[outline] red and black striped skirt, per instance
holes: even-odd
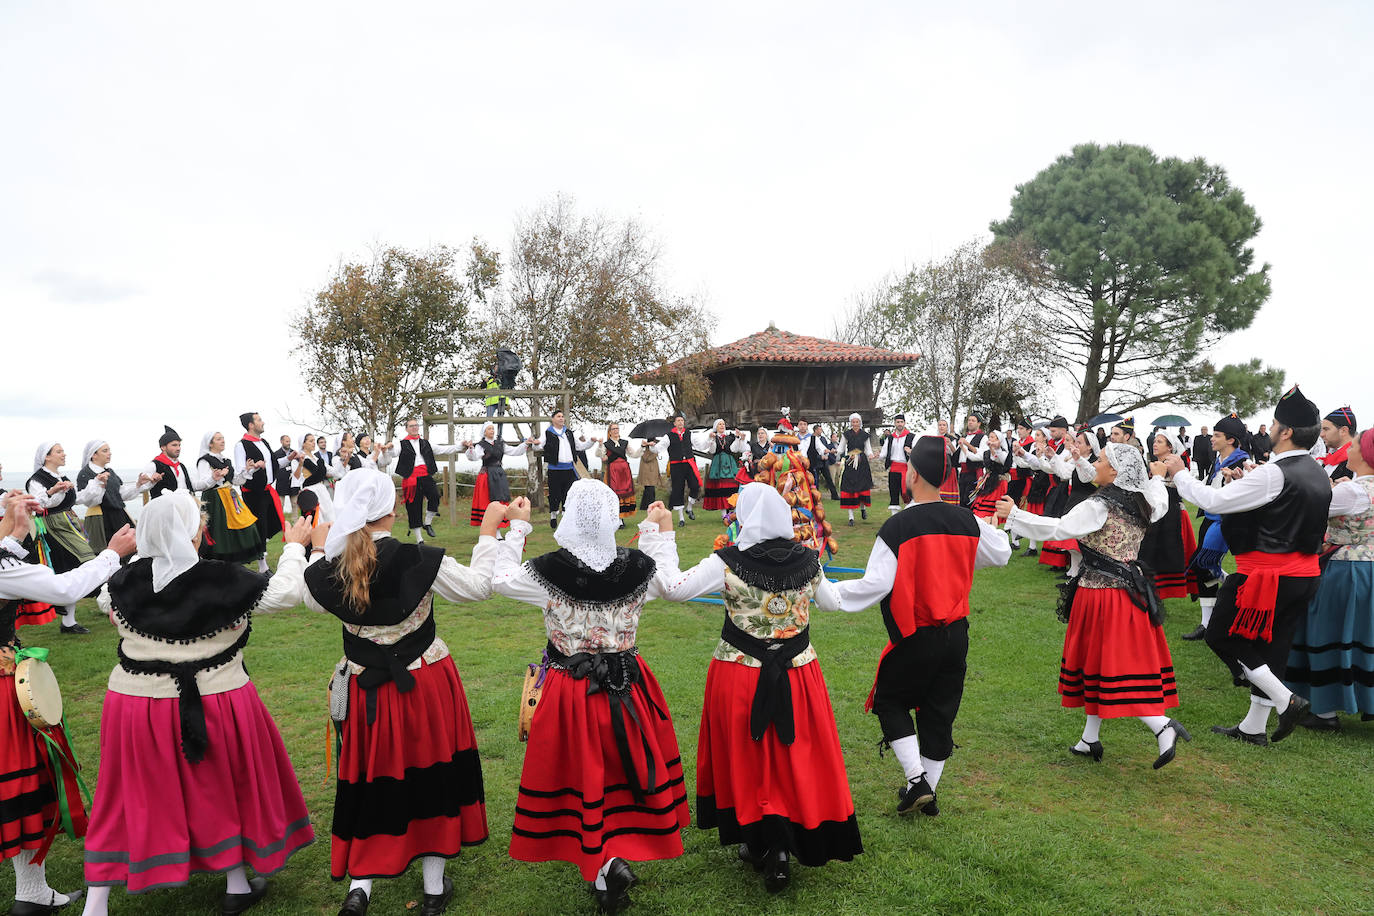
[[[427,856],[457,857],[463,847],[482,843],[488,836],[481,769],[469,709],[459,676],[450,657],[411,671],[416,686],[402,694],[392,680],[377,687],[375,722],[368,724],[365,692],[358,687],[356,676],[350,680],[348,717],[343,725],[331,843],[331,872],[333,879],[393,877],[401,875],[416,858]]]
[[[1072,606],[1062,654],[1058,689],[1063,707],[1083,707],[1086,714],[1110,718],[1159,715],[1179,704],[1171,656],[1162,627],[1151,624],[1148,615],[1137,607],[1124,589],[1078,587]]]
[[[782,743],[771,726],[760,741],[752,740],[750,728],[751,707],[761,668],[713,659],[708,669],[698,747],[697,786],[697,824],[704,829],[717,829],[721,845],[747,844],[758,854],[783,848],[804,865],[817,866],[831,860],[848,861],[863,851],[833,711],[818,661],[789,669],[795,737],[790,745]]]
[[[526,862],[565,861],[577,866],[584,880],[593,880],[602,864],[614,856],[635,861],[675,858],[684,852],[680,830],[690,823],[679,749],[667,703],[643,656],[638,659],[641,678],[632,685],[627,701],[635,714],[622,716],[636,783],[645,790],[642,800],[635,799],[617,743],[608,696],[603,692],[587,695],[587,681],[574,679],[561,669],[550,669],[532,723],[517,797],[510,857]]]

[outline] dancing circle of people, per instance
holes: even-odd
[[[19,634],[61,617],[60,633],[81,636],[75,602],[93,596],[120,636],[101,716],[99,777],[90,808],[63,722],[37,721],[12,688],[0,703],[4,727],[0,838],[16,872],[15,914],[50,913],[80,903],[88,916],[106,913],[112,887],[135,893],[183,885],[197,871],[226,874],[223,914],[244,913],[267,893],[267,879],[316,838],[291,761],[242,659],[254,615],[304,606],[340,619],[343,650],[328,690],[338,756],[330,845],[331,877],[349,882],[340,915],[366,913],[375,882],[421,863],[424,916],[445,912],[456,893],[444,862],[489,837],[481,759],[459,671],[436,628],[432,601],[477,602],[499,595],[540,609],[547,636],[508,852],[520,862],[572,862],[601,911],[627,907],[637,864],[680,856],[690,815],[673,715],[636,637],[646,603],[719,595],[725,617],[707,672],[697,751],[695,816],[777,893],[789,885],[792,866],[851,860],[863,850],[835,718],[810,632],[811,612],[879,608],[887,634],[866,705],[902,771],[894,811],[934,817],[967,675],[969,598],[975,569],[1008,565],[1016,548],[1063,575],[1058,613],[1066,625],[1058,682],[1062,707],[1083,709],[1084,729],[1069,754],[1104,761],[1103,719],[1138,718],[1155,738],[1155,770],[1170,764],[1191,732],[1169,714],[1180,702],[1160,601],[1189,595],[1199,601],[1201,624],[1182,638],[1204,640],[1251,697],[1240,721],[1211,731],[1251,745],[1277,744],[1299,727],[1339,731],[1341,713],[1374,717],[1374,430],[1359,431],[1348,406],[1325,416],[1295,386],[1278,403],[1261,441],[1233,413],[1193,440],[1160,428],[1142,442],[1130,418],[1103,434],[1060,417],[1000,433],[971,413],[961,434],[916,435],[899,415],[875,446],[858,413],[834,438],[784,410],[777,429],[691,431],[679,414],[664,435],[629,442],[612,423],[603,437],[574,434],[559,411],[543,434],[507,444],[494,422],[475,441],[431,445],[413,419],[397,443],[361,434],[264,443],[261,415],[246,412],[232,450],[220,430],[206,433],[192,465],[183,462],[180,435],[166,427],[156,456],[127,483],[112,468],[109,442],[86,442],[75,483],[61,473],[68,457],[60,442],[40,442],[24,488],[5,494],[0,540],[0,677],[45,664],[46,650],[25,648]],[[853,524],[872,507],[872,462],[883,460],[890,500],[861,577],[837,582],[826,575],[831,529],[819,505],[822,483]],[[428,542],[439,506],[437,457],[459,454],[479,464],[469,522],[481,530],[466,567]],[[513,497],[503,459],[542,452],[555,550],[523,561],[533,523],[531,500]],[[83,840],[86,888],[66,895],[48,886],[43,861],[58,831]],[[683,570],[675,536],[695,515],[697,500],[729,526],[712,554]],[[411,543],[392,536],[398,505],[390,469],[399,477]],[[617,545],[617,533],[641,510],[636,548]],[[268,570],[265,547],[276,536],[284,542],[275,570]],[[601,461],[603,481],[587,476],[589,449]],[[126,503],[146,497],[135,528]],[[1204,517],[1196,538],[1185,501]]]

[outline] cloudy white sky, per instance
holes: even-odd
[[[1252,329],[1228,341],[1216,355],[1225,362],[1256,355],[1284,367],[1325,410],[1349,400],[1360,415],[1374,414],[1362,345],[1374,330],[1365,275],[1369,212],[1374,14],[1367,4],[1219,3],[697,3],[21,3],[0,4],[0,95],[5,113],[0,155],[0,321],[11,367],[0,397],[0,457],[9,484],[23,478],[38,440],[58,437],[72,452],[93,435],[111,439],[119,467],[151,456],[164,421],[194,442],[211,427],[231,432],[241,409],[260,409],[274,434],[308,411],[285,322],[341,259],[365,256],[370,244],[461,244],[476,234],[504,248],[514,215],[561,191],[575,196],[581,208],[642,219],[663,242],[669,281],[720,315],[717,343],[757,331],[770,319],[795,332],[826,334],[848,301],[886,272],[942,254],[1006,214],[1014,188],[1080,141],[1145,143],[1161,155],[1200,156],[1223,165],[1265,221],[1255,249],[1273,268],[1274,294]]]

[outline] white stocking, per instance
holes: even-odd
[[[1216,598],[1200,597],[1199,602],[1201,614],[1201,623],[1204,628],[1209,624],[1212,614]]]
[[[74,603],[63,606],[63,614],[61,620],[61,625],[70,627],[76,624],[76,606]]]
[[[38,850],[22,850],[12,859],[16,877],[15,901],[56,905],[65,904],[68,900],[67,896],[57,892],[47,884],[45,864],[32,864]]]
[[[445,864],[446,860],[439,856],[426,856],[422,858],[423,888],[425,894],[436,895],[443,893],[443,881]]]
[[[226,894],[248,894],[252,890],[249,884],[244,866],[241,865],[230,869],[226,873],[227,884],[226,889]]]
[[[265,573],[269,571],[269,566],[264,553],[257,559],[257,571],[260,573]]]
[[[111,890],[110,886],[90,886],[86,889],[85,904],[83,911],[83,916],[107,916],[108,910],[108,902]]]
[[[908,781],[919,777],[925,772],[920,754],[919,743],[916,734],[890,741],[890,746],[903,770]]]
[[[1138,717],[1151,731],[1157,737],[1158,751],[1161,755],[1177,741],[1172,729],[1166,728],[1169,721],[1168,717],[1156,715],[1157,716],[1144,716]]]
[[[1067,573],[1070,578],[1078,577],[1081,565],[1081,553],[1077,551],[1069,551],[1070,560]]]
[[[1264,734],[1267,730],[1267,726],[1270,710],[1273,708],[1271,702],[1263,698],[1252,696],[1249,710],[1247,714],[1238,725],[1239,730],[1251,735]]]
[[[368,895],[369,901],[372,893],[373,880],[369,878],[363,879],[353,879],[350,883],[349,892],[357,889],[361,889]]]
[[[921,756],[920,761],[925,771],[926,777],[932,789],[936,788],[938,784],[946,762],[945,760],[934,760]]]
[[[424,537],[422,528],[416,528],[410,529],[415,540],[415,543],[420,544],[424,542]]]
[[[1267,664],[1252,670],[1242,665],[1242,669],[1250,683],[1266,695],[1280,711],[1286,709],[1293,694],[1272,671]]]

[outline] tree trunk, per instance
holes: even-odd
[[[1085,422],[1100,413],[1101,398],[1103,393],[1102,377],[1103,359],[1106,343],[1106,333],[1105,322],[1100,318],[1095,318],[1092,337],[1084,367],[1084,373],[1077,413],[1076,422]],[[1100,297],[1100,291],[1093,290],[1094,302]]]

